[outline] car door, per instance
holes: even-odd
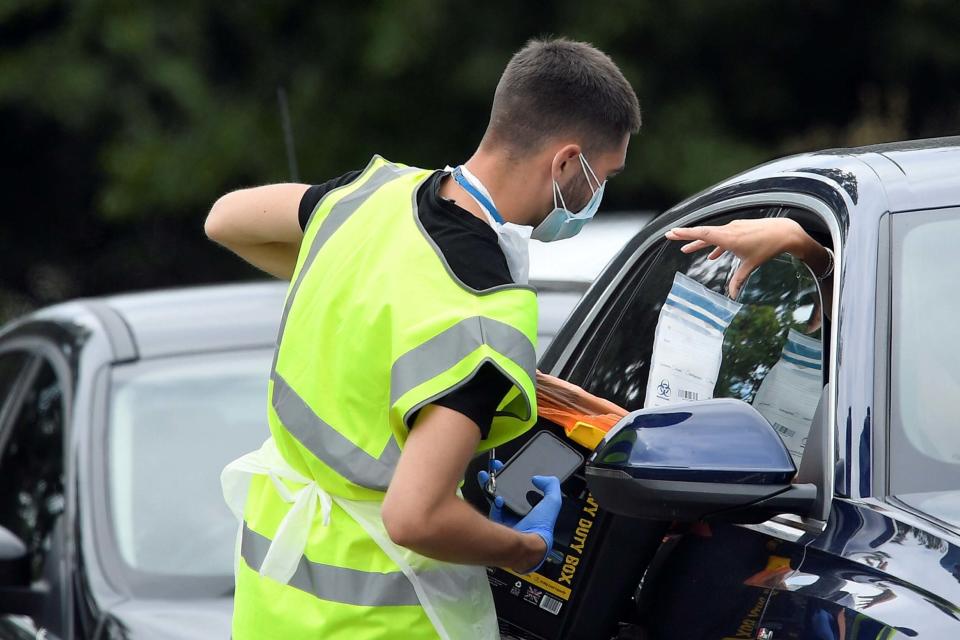
[[[887,433],[889,439],[886,493],[895,498],[896,503],[913,510],[948,533],[960,532],[960,430],[957,425],[960,408],[960,343],[955,334],[960,312],[960,298],[956,294],[957,280],[960,276],[960,262],[955,255],[955,243],[960,241],[960,207],[922,212],[905,212],[890,216],[891,243],[890,338]]]
[[[786,195],[766,194],[714,206],[696,213],[654,221],[613,264],[616,274],[606,274],[604,291],[592,291],[540,366],[632,411],[642,408],[651,395],[651,384],[686,401],[705,398],[651,375],[660,315],[678,273],[699,283],[715,294],[723,294],[736,261],[730,254],[708,261],[706,253],[683,254],[678,243],[663,240],[663,232],[678,224],[723,224],[735,219],[791,215],[829,242],[829,210],[810,211]],[[637,622],[653,638],[691,638],[756,637],[774,579],[798,566],[804,549],[797,542],[810,524],[798,520],[747,527],[725,524],[681,528],[669,536],[647,571],[637,595]],[[816,280],[805,266],[784,255],[754,272],[738,299],[742,305],[724,332],[722,359],[713,397],[732,397],[756,404],[765,381],[783,358],[788,357],[790,340],[818,348],[805,353],[814,383],[794,386],[788,379],[775,395],[784,407],[803,394],[807,427],[823,393],[829,324]],[[807,435],[792,422],[776,420],[776,411],[765,413],[800,460]],[[833,495],[831,486],[820,489]]]
[[[804,559],[796,573],[779,582],[764,612],[764,625],[775,637],[885,639],[905,637],[960,638],[960,430],[954,429],[960,405],[960,343],[951,338],[960,310],[960,299],[953,295],[960,270],[953,248],[960,239],[960,208],[944,208],[931,211],[910,211],[884,215],[880,222],[880,249],[878,253],[876,316],[877,320],[876,352],[879,365],[875,373],[851,366],[853,377],[873,373],[876,394],[870,436],[877,445],[870,463],[872,481],[860,482],[873,494],[856,499],[836,497],[825,531],[807,537]]]
[[[20,539],[26,548],[29,587],[0,591],[0,638],[20,638],[25,633],[42,633],[48,638],[61,637],[64,633],[69,591],[65,577],[64,546],[65,468],[64,446],[67,416],[66,387],[68,375],[65,363],[51,349],[32,341],[22,341],[0,348],[0,392],[4,392],[0,426],[0,525]],[[12,385],[4,376],[16,370],[16,380]]]
[[[811,583],[784,601],[807,595],[821,603],[823,625],[856,627],[884,638],[896,633],[914,637],[960,637],[960,430],[955,428],[960,404],[960,344],[952,336],[960,310],[960,299],[954,294],[960,270],[953,248],[960,239],[960,208],[944,208],[931,211],[907,211],[882,217],[878,259],[877,336],[876,409],[872,432],[877,446],[873,462],[872,496],[861,500],[836,500],[828,529],[808,546],[807,560],[801,568]]]

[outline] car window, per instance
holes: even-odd
[[[214,353],[148,360],[114,368],[111,387],[108,432],[108,492],[115,542],[124,563],[152,586],[168,584],[175,594],[183,577],[231,576],[237,523],[221,495],[220,474],[225,464],[260,446],[270,433],[267,426],[267,388],[272,350]]]
[[[64,507],[64,468],[63,447],[65,415],[62,384],[50,363],[44,360],[13,411],[7,439],[0,455],[0,524],[14,533],[26,544],[31,558],[32,577],[35,581],[41,577],[46,557],[50,550],[53,530]]]
[[[629,410],[678,401],[692,401],[715,397],[734,397],[753,404],[778,431],[796,461],[800,459],[823,383],[821,336],[822,312],[818,285],[807,267],[788,255],[778,257],[755,271],[745,284],[735,302],[726,298],[726,285],[736,260],[729,254],[709,261],[706,251],[686,255],[680,251],[682,243],[659,240],[637,262],[586,345],[569,379]],[[732,219],[767,217],[780,209],[743,210],[707,220],[703,224],[724,224]],[[697,374],[704,358],[718,358],[716,373],[708,380]]]
[[[960,342],[956,334],[960,312],[960,298],[957,294],[957,283],[960,279],[960,263],[955,254],[960,238],[960,209],[892,215],[892,319],[890,401],[891,417],[890,476],[891,492],[909,504],[941,520],[960,526],[960,430],[957,419],[960,408]]]
[[[789,255],[784,254],[761,266],[750,276],[737,300],[743,305],[725,332],[722,361],[714,397],[738,398],[753,405],[772,425],[784,441],[797,465],[807,444],[807,436],[823,387],[822,308],[820,291],[816,280],[806,265]]]
[[[23,372],[25,365],[30,357],[27,352],[17,350],[0,353],[0,418],[2,418],[4,408],[11,400],[16,384]],[[3,440],[2,435],[0,437],[0,444]]]

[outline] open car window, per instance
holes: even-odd
[[[729,253],[714,261],[707,258],[708,250],[686,255],[679,250],[683,243],[664,240],[655,241],[626,276],[569,376],[572,381],[630,411],[646,407],[718,397],[736,398],[753,405],[778,431],[798,466],[824,382],[822,341],[824,319],[819,285],[806,265],[785,253],[755,270],[734,301],[727,298],[727,283],[737,262]],[[742,210],[699,222],[719,226],[735,219],[769,217],[781,211],[776,207]]]

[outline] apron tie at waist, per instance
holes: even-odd
[[[322,524],[328,527],[332,508],[332,497],[314,481],[305,477],[291,467],[278,451],[273,438],[268,438],[259,450],[238,459],[226,467],[221,475],[221,483],[229,506],[239,521],[243,522],[243,512],[250,474],[267,475],[281,499],[292,505],[281,521],[260,567],[259,574],[284,584],[288,583],[296,571],[305,550],[310,529],[315,516],[318,502],[320,506]],[[285,482],[301,485],[292,491]]]
[[[291,506],[281,521],[259,568],[259,574],[287,585],[296,572],[304,552],[319,501],[323,526],[328,526],[333,501],[360,526],[409,581],[421,606],[441,640],[472,638],[479,640],[496,640],[500,638],[494,605],[485,569],[478,566],[458,565],[434,560],[397,545],[391,541],[382,521],[381,502],[352,500],[330,494],[292,468],[280,454],[271,436],[257,451],[246,454],[227,465],[220,476],[225,500],[239,521],[235,554],[236,562],[235,571],[239,571],[245,508],[251,476],[262,475],[269,478],[278,496]],[[299,487],[291,490],[288,483]]]

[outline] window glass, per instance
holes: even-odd
[[[0,524],[14,533],[26,544],[30,554],[33,580],[39,579],[42,573],[44,562],[50,549],[53,529],[64,508],[64,460],[63,455],[64,421],[63,389],[51,365],[44,361],[19,404],[13,408],[14,414],[8,438],[0,455]]]
[[[29,355],[26,351],[11,351],[0,354],[0,416],[2,416],[2,412],[7,403],[10,399],[16,383],[23,372],[24,366],[28,359]],[[0,437],[0,443],[4,440]]]
[[[737,263],[729,253],[714,261],[707,258],[709,251],[687,254],[680,252],[681,242],[657,241],[623,282],[620,298],[613,303],[570,377],[593,393],[610,400],[631,411],[667,402],[697,400],[713,397],[733,397],[755,405],[781,435],[795,460],[799,461],[822,388],[821,305],[817,282],[805,265],[786,254],[758,268],[745,283],[735,303],[725,300],[727,281]],[[708,356],[718,359],[713,379],[686,387],[681,376],[673,378],[662,373],[686,359],[694,366]],[[776,210],[756,209],[718,217],[704,223],[718,225],[737,219],[764,217]],[[664,329],[684,328],[672,347],[665,348]],[[669,325],[667,316],[678,309],[684,312]]]
[[[117,368],[114,372],[110,401],[108,471],[111,516],[120,554],[128,566],[146,574],[162,574],[175,582],[176,576],[231,576],[237,522],[222,498],[219,476],[225,464],[260,446],[269,434],[267,423],[267,388],[272,352],[265,351],[207,354],[152,360]]]
[[[960,316],[960,296],[956,295],[960,272],[960,261],[956,257],[956,248],[960,238],[960,209],[893,215],[893,249],[892,292],[893,302],[891,354],[891,489],[903,500],[939,519],[960,526],[960,431],[957,427],[957,416],[960,411],[960,342],[955,334]]]
[[[732,256],[725,255],[714,261],[707,260],[707,252],[686,255],[679,250],[683,244],[664,240],[656,242],[637,263],[633,271],[622,282],[618,297],[613,302],[608,313],[583,349],[570,379],[592,392],[632,411],[643,407],[653,347],[653,339],[661,309],[670,291],[676,273],[683,273],[716,292],[724,290],[733,260]],[[762,211],[743,213],[742,217],[762,217]],[[711,223],[724,224],[735,217],[726,216]]]
[[[816,281],[806,265],[789,255],[784,254],[760,266],[749,278],[737,300],[743,305],[725,332],[722,363],[714,396],[740,399],[753,405],[772,425],[784,441],[797,464],[807,443],[807,436],[823,387],[822,313],[820,292]]]

